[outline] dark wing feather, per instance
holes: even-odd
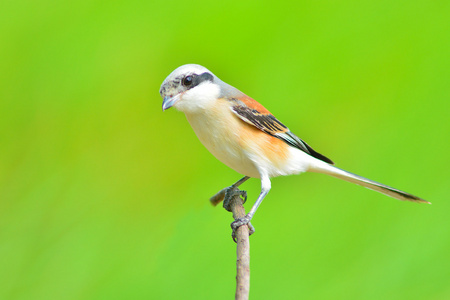
[[[305,142],[292,133],[287,127],[278,120],[270,113],[262,113],[255,109],[249,107],[242,103],[243,105],[239,104],[232,106],[232,111],[243,121],[254,126],[260,130],[285,142],[289,145],[305,152],[316,158],[328,163],[333,164],[331,160],[314,150]]]

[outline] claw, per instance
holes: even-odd
[[[244,217],[237,220],[236,220],[230,224],[232,229],[232,237],[235,243],[236,241],[236,234],[237,230],[240,226],[247,225],[249,230],[249,236],[253,234],[255,232],[255,228],[253,226],[250,222],[250,217],[249,219],[248,215]]]
[[[225,193],[224,197],[223,206],[227,211],[231,212],[231,206],[230,206],[232,198],[235,196],[239,196],[243,198],[243,203],[245,203],[247,199],[247,192],[242,190],[240,190],[234,185],[231,186],[225,189]],[[256,231],[250,222],[251,218],[248,214],[246,216],[235,221],[231,223],[232,233],[232,237],[235,242],[236,242],[236,233],[238,228],[243,225],[247,225],[249,229],[249,235],[253,234]]]
[[[249,236],[255,233],[255,229],[253,225],[249,222],[247,225],[249,229]]]
[[[247,192],[245,190],[241,190],[240,193],[240,195],[243,199],[243,204],[245,204],[247,200]]]
[[[242,190],[240,190],[236,187],[235,186],[231,186],[227,188],[226,189],[223,203],[223,207],[228,211],[231,212],[230,203],[231,199],[235,196],[237,195],[242,196],[243,200],[243,203],[245,203],[247,199],[247,192]]]

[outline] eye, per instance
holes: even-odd
[[[192,86],[193,80],[193,76],[189,75],[185,77],[184,76],[182,83],[184,86],[189,87],[191,84]]]

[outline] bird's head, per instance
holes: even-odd
[[[202,66],[194,64],[188,64],[179,67],[172,72],[163,82],[160,89],[160,94],[163,99],[162,109],[165,110],[173,106],[181,111],[195,113],[207,108],[218,98],[221,90],[220,85],[222,82],[212,73],[209,70]]]

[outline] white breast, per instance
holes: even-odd
[[[199,139],[202,143],[216,158],[229,167],[242,174],[247,176],[259,178],[259,172],[252,161],[239,143],[239,121],[231,112],[227,103],[223,102],[218,102],[219,104],[214,107],[216,109],[209,109],[200,113],[185,113],[188,121]]]

